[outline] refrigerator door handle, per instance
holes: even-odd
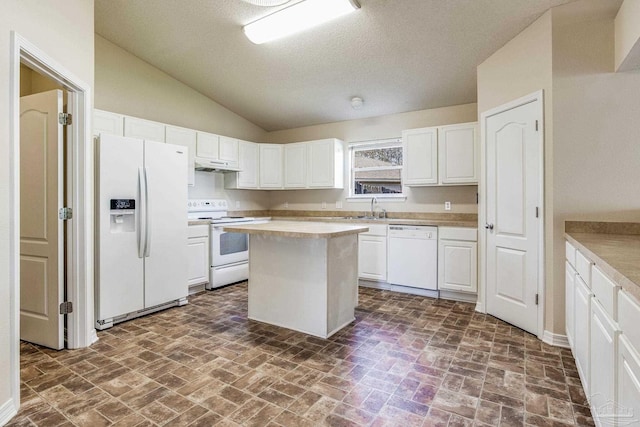
[[[144,249],[146,238],[146,207],[144,201],[145,200],[146,188],[143,172],[143,168],[139,167],[138,170],[138,191],[140,203],[138,209],[137,217],[138,221],[137,228],[137,235],[138,255],[139,259],[144,257]]]
[[[151,207],[149,193],[148,180],[147,169],[145,166],[144,171],[145,193],[145,243],[144,256],[149,258],[151,247],[151,218],[149,214]]]

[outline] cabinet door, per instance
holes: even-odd
[[[170,126],[166,126],[165,131],[165,139],[166,143],[178,145],[186,147],[188,150],[188,185],[192,186],[195,185],[195,165],[196,143],[196,131],[189,129]]]
[[[197,141],[196,156],[214,160],[219,160],[218,156],[219,148],[219,136],[214,134],[201,132],[197,132]]]
[[[439,289],[477,293],[477,242],[446,240],[439,240],[438,263],[438,285]]]
[[[259,184],[259,145],[255,143],[243,141],[239,141],[239,166],[241,170],[238,174],[237,179],[239,188],[258,188]]]
[[[100,110],[94,109],[93,118],[93,135],[96,136],[102,133],[112,134],[113,135],[124,136],[124,117],[123,115]]]
[[[150,141],[161,142],[165,142],[165,125],[161,123],[151,121],[132,117],[124,116],[124,136],[138,138]]]
[[[479,155],[478,148],[478,127],[477,123],[466,123],[464,124],[440,127],[438,130],[438,149],[439,163],[438,167],[439,173],[440,183],[445,184],[477,184],[478,180]]]
[[[619,336],[618,361],[618,376],[616,407],[618,411],[618,426],[625,426],[638,425],[635,423],[640,417],[640,356],[638,349],[634,348],[626,338],[624,332]]]
[[[323,140],[308,142],[307,155],[307,183],[309,188],[342,188],[343,184],[341,177],[343,172],[341,150],[341,145],[337,140],[333,139]]]
[[[218,156],[221,161],[227,162],[229,166],[233,167],[237,167],[239,163],[239,144],[237,139],[224,136],[219,136],[219,151]]]
[[[194,237],[188,239],[188,285],[191,286],[209,282],[209,242],[208,237]]]
[[[279,144],[260,144],[260,166],[259,170],[260,182],[260,188],[283,188],[283,173],[282,169],[283,155],[283,146]]]
[[[374,236],[363,234],[358,235],[359,244],[358,263],[358,274],[360,278],[372,280],[383,281],[387,281],[387,238],[383,236]]]
[[[590,351],[590,403],[592,408],[598,409],[603,408],[610,402],[614,402],[616,386],[616,368],[617,360],[618,332],[617,327],[599,303],[594,297],[591,304]]]
[[[574,339],[573,341],[575,327],[574,324],[575,300],[575,280],[576,272],[567,260],[565,271],[565,312],[566,334],[571,348],[574,349]]]
[[[403,165],[404,179],[403,184],[408,186],[417,185],[438,185],[438,179],[437,135],[437,128],[422,128],[403,131]]]
[[[307,144],[304,143],[284,144],[284,188],[305,188],[307,184],[306,179],[306,174],[307,166],[306,162]]]
[[[590,392],[590,359],[589,355],[590,347],[590,331],[591,303],[592,295],[589,289],[579,276],[576,276],[575,287],[575,297],[574,322],[575,332],[574,337],[575,347],[574,354],[576,363],[584,389],[588,396]]]

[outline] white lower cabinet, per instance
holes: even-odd
[[[358,255],[358,276],[363,279],[379,281],[387,281],[387,225],[380,225],[360,224],[369,227],[369,232],[359,234],[358,239],[359,248]]]
[[[477,293],[477,229],[473,228],[443,227],[439,227],[438,232],[438,289],[464,292]]]
[[[586,395],[588,396],[590,391],[590,380],[589,376],[590,372],[590,334],[591,300],[592,296],[591,291],[580,277],[576,275],[575,288],[575,301],[574,322],[575,326],[574,347],[574,354],[575,360]]]
[[[595,412],[595,416],[606,416],[607,404],[615,401],[616,387],[616,362],[619,330],[614,322],[605,311],[597,299],[593,298],[591,306],[590,349],[590,403]]]
[[[630,426],[640,424],[640,353],[638,353],[638,349],[633,346],[622,332],[619,338],[618,357],[617,367],[618,371],[617,397],[615,405],[619,426]]]
[[[566,334],[570,347],[574,347],[575,325],[574,319],[575,313],[575,287],[576,273],[569,261],[566,261],[565,276],[565,306],[566,308],[565,312]]]
[[[210,265],[209,258],[209,225],[193,225],[188,227],[188,240],[187,244],[188,262],[188,286],[192,286],[209,283],[209,269]]]

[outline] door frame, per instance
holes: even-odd
[[[539,163],[540,183],[539,203],[540,211],[540,225],[538,235],[538,249],[539,253],[538,264],[538,271],[537,292],[539,296],[537,329],[537,337],[542,340],[544,334],[545,312],[545,202],[545,190],[544,168],[545,158],[544,91],[540,90],[480,113],[481,139],[480,155],[481,157],[478,205],[478,237],[479,261],[478,265],[479,271],[479,286],[478,301],[476,305],[476,311],[487,313],[487,270],[486,266],[487,258],[487,232],[485,228],[487,214],[486,191],[487,167],[486,144],[486,122],[490,117],[532,102],[539,102],[539,142],[541,150]]]
[[[92,87],[77,77],[43,51],[16,32],[11,30],[10,79],[10,138],[9,142],[10,158],[9,212],[10,222],[9,229],[10,327],[11,381],[12,397],[17,411],[20,400],[20,256],[20,66],[21,62],[64,87],[68,94],[73,123],[68,129],[67,135],[71,137],[70,152],[66,154],[69,161],[65,175],[71,182],[65,187],[73,189],[67,196],[73,211],[73,218],[67,229],[67,258],[65,267],[67,274],[67,299],[73,302],[73,313],[67,315],[67,348],[86,348],[98,339],[93,325],[94,309],[93,285],[94,281],[93,188],[93,149],[91,128],[92,106]]]

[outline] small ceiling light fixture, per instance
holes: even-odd
[[[361,7],[356,0],[304,0],[276,12],[251,23],[243,27],[244,32],[251,42],[256,44],[260,44],[290,35],[321,24],[354,11]]]
[[[360,97],[356,97],[358,96],[351,98],[351,105],[353,109],[358,110],[362,108],[364,103],[364,100]]]

